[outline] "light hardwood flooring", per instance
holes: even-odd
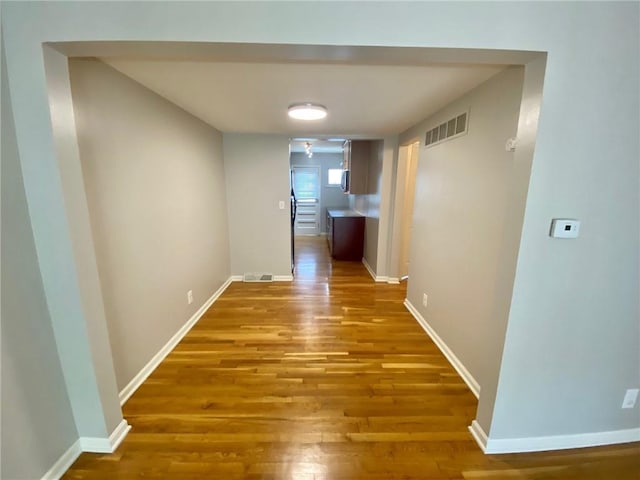
[[[638,480],[640,476],[640,445],[634,444],[566,451],[512,455],[483,455],[466,428],[474,418],[477,401],[458,375],[404,307],[405,286],[374,283],[361,263],[330,261],[324,238],[302,237],[297,239],[296,277],[293,282],[261,283],[233,283],[125,405],[123,414],[133,428],[115,454],[81,454],[64,479],[285,479],[289,480],[390,479],[593,479]]]

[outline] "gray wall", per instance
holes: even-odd
[[[89,59],[70,61],[72,89],[83,173],[118,387],[121,391],[160,349],[230,276],[228,234],[221,133],[101,62]],[[193,290],[194,302],[188,305],[187,290]]]
[[[290,204],[289,157],[289,137],[281,135],[242,134],[224,133],[224,154],[228,207],[231,254],[231,270],[233,275],[241,275],[247,272],[267,272],[283,276],[291,275]],[[279,209],[279,201],[285,201],[285,209]]]
[[[339,186],[329,186],[327,182],[328,178],[328,169],[341,169],[342,165],[343,157],[342,153],[314,153],[310,159],[305,153],[297,152],[291,154],[290,161],[290,166],[316,166],[320,168],[321,182],[321,202],[320,206],[321,226],[321,232],[326,233],[327,229],[326,220],[326,208],[349,208],[348,196],[343,193]]]
[[[407,298],[457,356],[482,388],[490,378],[497,376],[507,322],[506,313],[501,317],[496,316],[496,303],[511,294],[496,288],[499,279],[497,273],[503,255],[517,257],[517,248],[505,253],[502,239],[510,191],[514,186],[513,167],[514,153],[505,151],[505,140],[516,135],[523,82],[523,68],[513,67],[495,76],[404,134],[400,138],[422,137],[426,131],[462,112],[469,111],[467,134],[430,147],[420,146],[415,190]],[[422,304],[423,292],[430,296],[427,309]],[[526,191],[527,182],[518,186]]]
[[[384,143],[382,140],[376,140],[371,142],[371,152],[368,164],[367,176],[367,194],[349,195],[349,202],[352,208],[366,216],[365,230],[364,249],[363,256],[373,271],[378,273],[378,253],[380,214],[382,182]]]
[[[31,480],[40,478],[53,464],[78,438],[62,372],[41,279],[25,195],[22,175],[16,142],[3,50],[2,57],[2,73],[1,192],[2,218],[1,259],[1,305],[0,310],[2,337],[1,362],[1,453],[0,477],[13,480]]]

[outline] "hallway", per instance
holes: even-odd
[[[64,479],[128,479],[137,477],[171,479],[289,479],[293,480],[384,479],[552,479],[637,478],[639,445],[520,455],[484,456],[466,428],[475,417],[477,399],[403,305],[405,285],[375,284],[361,263],[331,261],[324,237],[300,237],[296,239],[295,280],[291,282],[257,283],[233,283],[124,406],[124,415],[133,428],[115,454],[82,454]]]

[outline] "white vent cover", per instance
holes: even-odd
[[[273,274],[269,273],[245,273],[243,277],[243,282],[273,282]]]
[[[462,135],[467,132],[468,120],[468,112],[464,112],[442,123],[426,132],[425,141],[425,146],[431,146]]]

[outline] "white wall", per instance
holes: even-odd
[[[523,438],[533,435],[560,435],[638,427],[638,410],[620,410],[624,389],[639,385],[639,312],[639,148],[637,133],[639,129],[638,57],[640,5],[636,3],[558,2],[467,3],[464,8],[452,3],[343,2],[261,3],[28,3],[2,3],[2,24],[17,141],[34,239],[54,331],[60,331],[65,318],[75,318],[83,299],[73,287],[75,261],[61,189],[56,179],[59,173],[52,139],[67,134],[49,120],[41,44],[50,41],[117,40],[235,42],[522,50],[548,52],[542,110],[532,110],[524,121],[534,125],[541,113],[521,240],[497,398],[481,397],[479,408],[489,412],[484,428],[496,419],[488,434],[500,438]],[[573,216],[582,220],[582,238],[562,243],[546,236],[551,217]],[[453,62],[457,51],[449,50]],[[287,210],[282,224],[288,224]]]
[[[328,169],[342,169],[342,165],[343,157],[342,153],[316,153],[310,158],[304,153],[296,152],[291,154],[290,161],[290,166],[316,166],[320,168],[321,182],[321,202],[320,206],[321,226],[321,232],[325,234],[327,230],[326,219],[326,208],[348,208],[348,196],[343,193],[339,186],[332,186],[328,185]]]
[[[58,354],[40,274],[27,207],[13,123],[3,52],[2,81],[1,194],[2,218],[1,259],[2,264],[1,293],[2,302],[0,312],[2,336],[1,359],[1,426],[0,477],[13,480],[31,480],[40,478],[63,453],[73,444],[78,437]]]
[[[122,390],[166,343],[230,276],[229,247],[221,133],[100,61],[92,59],[75,59],[70,62],[71,81],[82,168],[118,388]],[[194,302],[188,305],[187,290],[192,290]]]
[[[508,138],[516,136],[522,92],[523,67],[512,67],[495,76],[402,135],[400,141],[421,138],[416,178],[407,298],[460,360],[481,388],[498,373],[507,320],[506,311],[503,316],[496,315],[496,302],[510,294],[499,289],[499,266],[503,255],[517,258],[517,247],[506,251],[503,238],[511,188],[519,188],[526,191],[528,178],[518,186],[513,173],[514,153],[505,151],[505,143]],[[424,146],[424,132],[468,110],[468,134],[428,147]],[[426,309],[422,304],[423,293],[428,293],[429,303]]]
[[[289,140],[287,136],[277,135],[245,134],[225,134],[223,138],[231,253],[231,270],[233,275],[242,275],[248,272],[268,272],[278,276],[291,276],[291,268],[289,152]],[[285,201],[285,209],[279,209],[279,201]]]

